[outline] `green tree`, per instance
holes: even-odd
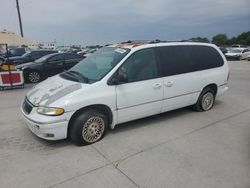
[[[246,39],[246,45],[250,45],[250,34]]]
[[[232,39],[228,39],[226,44],[228,45],[232,45],[237,43],[237,38],[235,37],[230,38]]]
[[[236,42],[237,43],[239,44],[250,45],[250,40],[249,42],[250,35],[250,31],[246,32],[244,32],[239,35],[238,36]]]
[[[206,37],[202,38],[204,37],[195,37],[188,40],[190,40],[196,42],[201,42],[210,43],[210,42]]]
[[[219,46],[224,45],[226,45],[228,40],[227,35],[225,34],[219,34],[215,35],[212,39],[212,43],[213,43]]]

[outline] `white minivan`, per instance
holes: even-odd
[[[192,106],[196,111],[205,111],[210,110],[213,106],[216,98],[224,93],[228,88],[228,80],[229,74],[227,61],[219,49],[214,44],[187,42],[151,42],[129,41],[129,42],[112,45],[102,48],[84,59],[79,63],[69,70],[48,79],[33,87],[27,94],[22,104],[21,109],[25,120],[31,131],[39,137],[49,140],[57,140],[69,137],[75,144],[79,145],[90,144],[99,141],[104,135],[108,127],[113,128],[118,124],[145,117],[188,106]]]

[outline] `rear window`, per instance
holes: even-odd
[[[157,51],[161,64],[162,74],[165,76],[169,76],[173,75],[186,73],[190,72],[203,70],[217,67],[222,66],[224,62],[220,54],[213,48],[208,46],[194,45],[181,45],[177,46],[171,46],[159,47],[158,46]]]

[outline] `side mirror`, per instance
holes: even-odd
[[[128,77],[126,72],[121,70],[122,69],[119,69],[114,76],[110,79],[109,78],[108,85],[116,85],[126,83],[128,82]]]

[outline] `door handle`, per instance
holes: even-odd
[[[164,84],[168,87],[172,87],[174,83],[173,81],[169,81]]]
[[[161,83],[157,83],[153,85],[153,88],[156,89],[161,88],[162,84]]]

